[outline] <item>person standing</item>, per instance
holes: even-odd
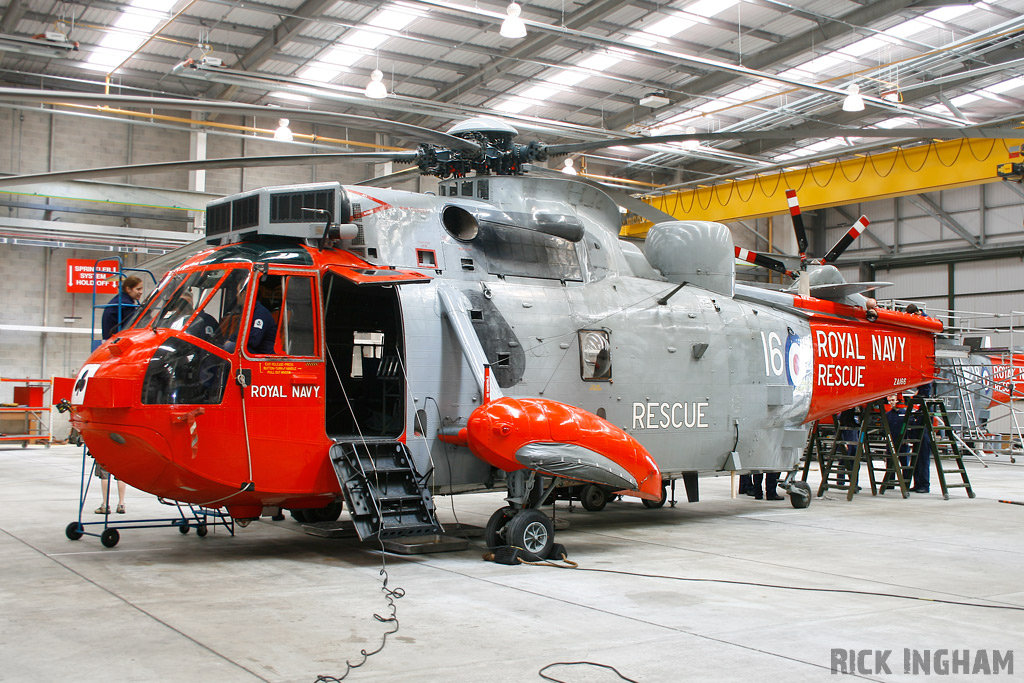
[[[140,277],[130,276],[125,278],[118,293],[106,304],[102,317],[102,338],[105,340],[111,337],[116,331],[120,330],[123,325],[131,316],[139,305],[143,292],[143,283]]]

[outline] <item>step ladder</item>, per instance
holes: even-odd
[[[358,536],[362,540],[396,538],[406,536],[441,533],[430,491],[424,484],[424,477],[419,474],[405,443],[390,440],[336,441],[329,453]]]
[[[955,428],[951,423],[944,401],[940,399],[924,397],[915,397],[910,406],[919,406],[925,419],[924,427],[930,432],[930,454],[934,462],[944,500],[949,500],[949,488],[965,488],[970,499],[975,497],[964,463]],[[959,475],[960,481],[947,481],[947,475]],[[946,469],[952,463],[956,468]]]
[[[906,480],[906,473],[898,457],[898,446],[896,442],[900,435],[894,437],[891,433],[886,409],[887,401],[877,401],[864,405],[861,410],[861,428],[864,453],[863,459],[867,461],[869,478],[873,495],[879,495],[890,489],[898,489],[904,498],[910,497]]]
[[[834,423],[827,422],[819,420],[812,423],[810,428],[801,459],[798,463],[797,468],[800,473],[801,481],[807,482],[812,461],[817,462],[820,472],[825,472],[825,458],[832,450],[836,432]]]
[[[825,456],[821,482],[817,494],[818,498],[831,489],[846,491],[848,502],[857,492],[860,466],[864,451],[862,440],[863,434],[858,427],[840,425],[839,415],[834,415],[833,420],[835,431],[831,449]]]

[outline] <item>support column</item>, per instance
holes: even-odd
[[[190,145],[189,160],[207,160],[207,131],[200,129],[193,129],[190,134]],[[189,190],[201,192],[206,192],[206,170],[201,170],[189,171]],[[200,234],[204,229],[204,218],[202,213],[197,211],[190,211],[192,223],[191,232]]]

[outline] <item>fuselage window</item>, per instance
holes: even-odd
[[[610,381],[612,377],[611,349],[609,333],[604,330],[580,330],[578,334],[580,354],[581,372],[582,379],[586,381]]]

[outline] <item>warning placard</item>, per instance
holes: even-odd
[[[88,259],[67,259],[66,282],[67,287],[66,291],[72,293],[93,293],[94,276],[96,280],[96,292],[114,294],[118,291],[119,284],[115,278],[108,279],[119,271],[116,262],[101,263],[97,265],[96,261]]]

